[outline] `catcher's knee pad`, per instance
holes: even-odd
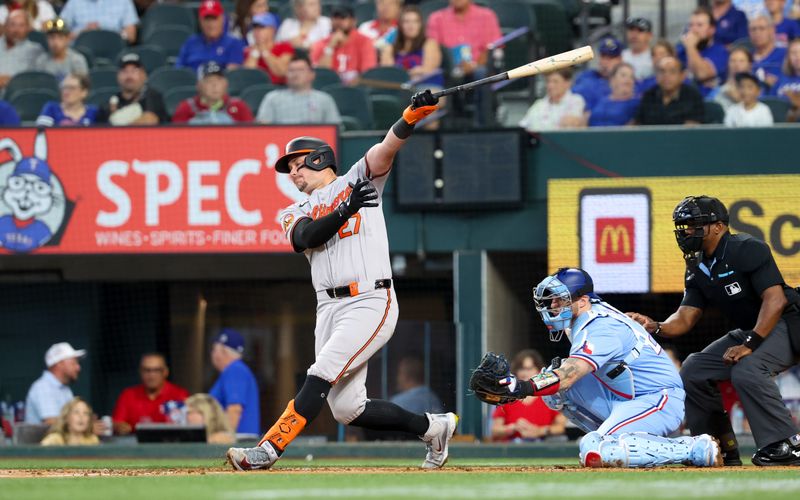
[[[586,467],[601,467],[602,465],[600,458],[599,449],[600,445],[604,438],[601,434],[595,431],[593,431],[588,433],[581,439],[579,447],[580,455],[579,455],[581,464]]]
[[[343,424],[348,425],[359,416],[362,414],[366,405],[366,399],[346,400],[340,397],[335,398],[329,398],[328,400],[331,411],[336,421]]]

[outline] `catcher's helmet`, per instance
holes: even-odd
[[[687,263],[695,264],[699,263],[703,239],[705,235],[704,226],[718,222],[728,225],[729,219],[728,211],[725,206],[719,199],[703,195],[686,197],[677,205],[673,213],[674,231],[677,243],[682,252]]]
[[[533,299],[537,310],[540,314],[549,332],[550,340],[557,342],[561,339],[563,331],[570,326],[573,317],[571,307],[573,300],[585,295],[596,299],[600,298],[594,293],[593,280],[587,272],[579,268],[560,268],[557,272],[541,281],[533,290]],[[559,303],[553,306],[554,299],[559,299]]]
[[[320,171],[326,168],[332,168],[335,173],[337,170],[335,156],[331,147],[320,139],[314,137],[305,136],[292,139],[286,146],[284,155],[276,161],[275,168],[277,172],[284,173],[289,173],[290,169],[288,164],[291,159],[298,156],[308,154],[304,162],[304,166],[315,170]]]

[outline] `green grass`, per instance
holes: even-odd
[[[794,499],[800,497],[800,470],[743,469],[701,470],[676,467],[642,471],[573,469],[575,463],[562,460],[451,460],[448,471],[421,472],[407,469],[418,465],[418,461],[384,459],[374,460],[283,460],[274,471],[250,473],[226,473],[218,460],[133,460],[125,459],[103,460],[0,460],[0,469],[34,469],[43,475],[27,478],[0,477],[0,499],[51,499],[153,500],[161,498],[203,500],[313,499],[332,498],[389,500],[411,498],[438,499],[532,499],[589,498],[593,500],[610,499],[714,498],[727,499]],[[93,470],[90,474],[114,472],[118,475],[96,475],[72,477],[46,477],[47,473],[58,470],[63,474]],[[523,467],[555,465],[570,465],[565,469],[519,469]],[[377,467],[379,472],[350,472],[352,467]],[[161,475],[124,476],[125,473],[142,474],[148,468]],[[469,467],[492,467],[488,470],[467,471]],[[183,470],[188,474],[168,475]]]

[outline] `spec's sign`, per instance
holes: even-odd
[[[600,179],[553,179],[548,182],[548,259],[551,272],[562,266],[580,265],[593,275],[597,292],[641,293],[646,292],[679,292],[683,290],[683,259],[675,241],[671,216],[674,208],[685,196],[704,194],[717,197],[729,208],[731,232],[746,232],[768,243],[786,282],[793,286],[800,285],[800,206],[797,202],[797,194],[800,190],[800,175],[756,175],[746,176],[660,177]]]
[[[286,176],[275,173],[274,166],[288,140],[300,135],[314,135],[336,147],[337,131],[335,126],[277,127],[191,127],[75,129],[63,128],[37,131],[32,129],[0,130],[0,253],[86,254],[113,253],[284,252],[292,251],[278,221],[279,210],[304,197]]]

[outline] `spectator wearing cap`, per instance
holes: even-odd
[[[274,90],[266,94],[260,104],[256,118],[258,122],[269,124],[341,124],[341,118],[336,104],[330,95],[313,88],[315,73],[310,61],[306,55],[296,54],[288,64],[287,75],[287,88]]]
[[[137,27],[139,20],[133,0],[69,0],[59,14],[72,29],[72,36],[76,37],[80,32],[99,29],[117,32],[125,40],[131,45],[136,41]]]
[[[117,80],[120,91],[101,106],[97,119],[98,123],[109,123],[116,126],[135,125],[156,125],[169,122],[169,117],[162,94],[154,89],[147,86],[148,75],[138,54],[130,51],[121,57],[117,74]]]
[[[530,132],[536,132],[579,127],[584,125],[584,118],[585,102],[583,97],[570,91],[573,73],[571,68],[565,68],[546,74],[546,89],[547,95],[537,100],[528,110],[518,125]]]
[[[13,106],[4,100],[0,100],[0,126],[19,126],[21,122],[20,118]]]
[[[238,0],[235,5],[235,10],[230,22],[230,34],[245,41],[248,45],[253,43],[252,28],[252,21],[256,16],[269,12],[269,0]]]
[[[587,70],[578,75],[572,88],[572,92],[580,95],[585,99],[587,109],[591,109],[602,99],[610,95],[611,91],[609,80],[610,75],[612,71],[618,64],[622,62],[622,45],[616,38],[608,36],[600,40],[598,51],[600,55],[597,69],[593,69]]]
[[[240,99],[227,95],[228,83],[224,70],[220,64],[214,61],[209,61],[200,67],[200,76],[197,86],[198,94],[183,101],[179,104],[172,118],[173,123],[206,124],[216,124],[249,123],[253,121],[252,112],[246,103]]]
[[[321,5],[320,0],[292,0],[295,17],[283,20],[276,36],[276,41],[289,41],[295,48],[308,50],[317,42],[329,36],[331,32],[332,23],[330,18],[321,15]]]
[[[81,369],[79,359],[86,355],[86,350],[82,349],[76,350],[68,342],[61,342],[52,345],[45,353],[45,363],[47,368],[40,377],[31,386],[27,394],[25,405],[25,422],[32,424],[43,424],[52,425],[58,417],[63,406],[73,399],[74,395],[69,385],[77,380]]]
[[[242,359],[244,351],[244,340],[240,333],[231,329],[225,329],[214,338],[211,354],[211,362],[220,375],[208,393],[218,401],[225,411],[230,427],[238,433],[258,434],[261,430],[260,425],[260,411],[258,386],[255,377],[252,372]]]
[[[353,9],[347,6],[339,5],[332,10],[332,32],[330,36],[315,43],[311,51],[311,59],[315,66],[335,70],[345,84],[355,84],[360,74],[377,65],[377,54],[371,39],[358,32]]]
[[[397,28],[403,2],[402,0],[375,0],[375,6],[376,18],[362,23],[358,28],[359,32],[372,39],[376,49],[380,51],[394,42],[397,34]]]
[[[26,12],[18,9],[10,13],[5,22],[3,36],[0,40],[0,89],[5,87],[13,76],[22,72],[35,69],[35,62],[43,52],[42,47],[37,43],[30,41],[27,37],[31,30],[30,19]]]
[[[800,24],[797,20],[786,17],[784,13],[786,4],[786,0],[765,0],[764,5],[772,20],[775,27],[776,45],[779,47],[787,47],[789,42],[794,39],[800,37]]]
[[[282,85],[286,84],[286,74],[288,65],[294,53],[294,49],[289,42],[275,42],[275,35],[278,25],[277,17],[270,12],[253,16],[252,24],[253,43],[244,49],[244,66],[248,68],[257,68],[267,72],[273,84]]]
[[[742,72],[735,75],[735,79],[739,95],[741,98],[739,102],[733,105],[726,110],[724,122],[726,127],[759,127],[772,126],[774,122],[772,114],[769,108],[766,104],[759,102],[763,83],[754,74]]]
[[[225,21],[223,8],[219,0],[204,0],[200,5],[199,9],[200,29],[201,33],[190,36],[181,48],[176,63],[176,67],[186,67],[196,71],[204,62],[215,61],[222,67],[226,69],[233,69],[243,64],[243,56],[244,42],[240,39],[233,37],[225,32]]]
[[[647,90],[643,95],[635,119],[635,124],[646,125],[685,125],[702,123],[704,118],[704,105],[702,96],[695,86],[685,83],[686,73],[679,59],[672,56],[665,56],[656,63],[656,70],[657,86]]]
[[[688,30],[681,38],[681,42],[677,49],[677,55],[682,64],[693,78],[704,97],[726,79],[728,54],[725,46],[715,40],[716,22],[710,11],[703,6],[693,11],[690,17]]]
[[[713,0],[711,10],[716,27],[714,35],[714,42],[723,46],[727,46],[738,40],[748,36],[748,22],[747,17],[744,13],[733,6],[731,0]]]
[[[611,94],[607,97],[601,99],[589,112],[588,125],[592,127],[605,126],[621,126],[631,124],[639,106],[639,100],[635,93],[634,67],[624,62],[617,65],[612,71],[610,77]]]
[[[628,19],[626,22],[626,36],[628,47],[622,51],[622,61],[628,63],[634,68],[636,81],[640,81],[653,75],[653,64],[650,46],[653,37],[651,20],[640,17]]]
[[[53,74],[59,82],[68,74],[88,74],[88,63],[83,55],[69,47],[70,39],[69,27],[62,18],[54,18],[44,23],[44,31],[46,32],[49,52],[41,54],[36,60],[35,66],[37,70]]]
[[[146,422],[164,423],[169,422],[169,417],[165,409],[167,403],[171,401],[182,402],[190,396],[187,390],[167,380],[169,375],[169,369],[164,355],[157,352],[142,354],[139,367],[140,384],[129,387],[123,390],[116,402],[112,416],[114,430],[116,434],[123,435],[131,433],[139,423]]]
[[[762,13],[752,18],[749,25],[750,40],[753,47],[753,71],[769,88],[775,85],[781,74],[781,68],[787,53],[786,48],[776,46],[775,29],[772,19],[768,14]]]
[[[86,103],[90,87],[90,81],[87,75],[68,74],[59,84],[61,101],[48,101],[43,107],[36,121],[36,125],[48,127],[77,126],[89,126],[96,123],[99,110],[95,105]]]
[[[17,10],[21,10],[28,13],[33,29],[38,31],[42,31],[46,22],[56,17],[55,11],[51,3],[46,0],[6,0],[0,7],[0,24],[4,24],[10,12]]]

